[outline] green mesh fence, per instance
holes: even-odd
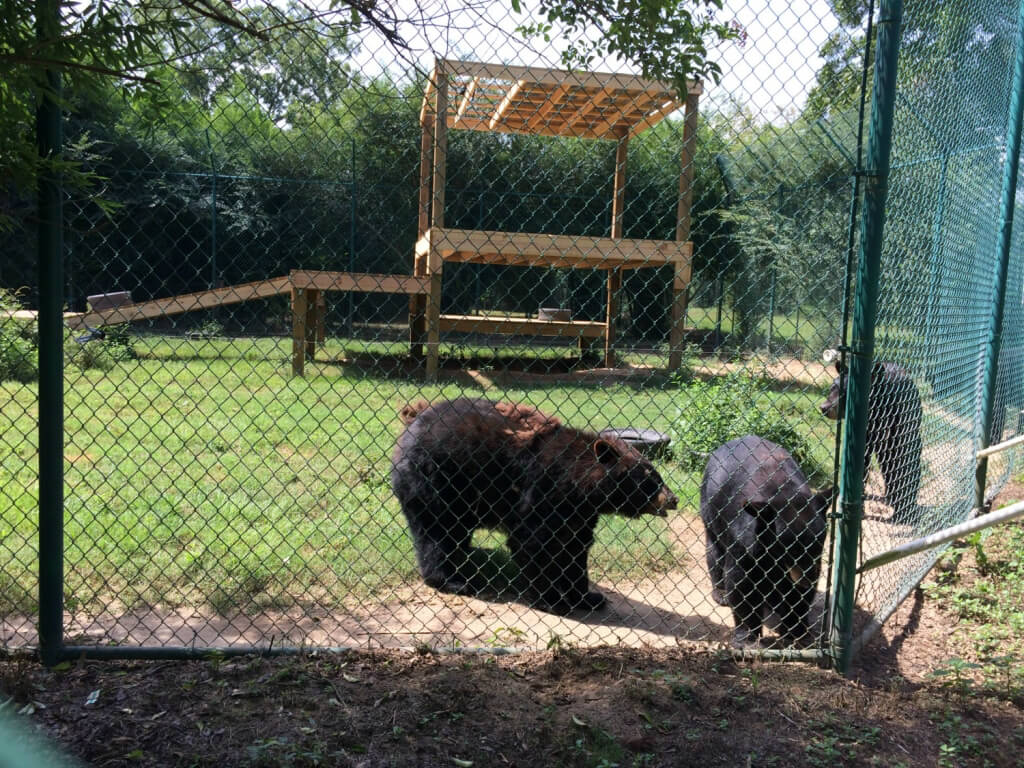
[[[63,606],[39,606],[36,317],[34,199],[18,187],[5,199],[0,290],[0,628],[5,649],[36,645],[38,612],[60,612],[65,647],[147,653],[312,646],[544,647],[552,644],[734,644],[815,654],[828,648],[832,539],[829,513],[846,381],[822,354],[842,346],[856,252],[856,185],[866,9],[849,3],[782,10],[741,2],[717,13],[736,33],[709,50],[724,72],[679,92],[610,57],[568,72],[563,38],[525,37],[514,29],[531,20],[500,4],[466,8],[429,7],[398,27],[408,48],[334,13],[312,19],[299,5],[245,7],[260,35],[197,18],[164,39],[159,88],[122,95],[112,87],[73,95],[64,118],[66,153],[97,179],[88,190],[68,185],[64,213],[64,499]],[[868,431],[869,459],[860,559],[964,520],[971,510],[989,325],[1017,9],[1012,3],[909,3],[904,21]],[[1013,241],[991,443],[1020,435],[1024,396],[1020,225]],[[935,561],[933,550],[865,574],[856,590],[855,630],[882,618]],[[991,459],[989,497],[1018,469],[1012,450]]]

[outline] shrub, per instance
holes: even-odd
[[[692,471],[703,471],[710,453],[727,441],[750,434],[754,434],[779,444],[790,452],[809,478],[826,477],[826,471],[817,461],[807,440],[777,412],[772,410],[766,380],[748,373],[735,372],[711,383],[692,381],[680,387],[675,419],[669,431],[674,458],[685,468]]]
[[[38,380],[38,337],[36,320],[16,319],[7,313],[24,309],[20,294],[0,288],[0,381],[12,380],[24,383]]]

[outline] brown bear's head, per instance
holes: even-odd
[[[667,487],[652,463],[638,451],[617,438],[599,437],[592,444],[591,449],[599,467],[603,470],[603,476],[599,484],[600,492],[603,497],[599,502],[599,511],[615,513],[629,517],[637,517],[647,514],[665,517],[669,510],[678,508],[678,499]]]

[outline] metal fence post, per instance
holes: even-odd
[[[985,360],[984,379],[980,408],[981,434],[978,448],[983,449],[989,445],[997,383],[998,361],[1000,352],[1008,270],[1016,197],[1024,104],[1024,0],[1019,5],[1016,34],[1014,75],[1007,128],[1007,143],[1004,164],[1000,210],[999,245],[999,258],[994,276],[993,302]],[[975,481],[975,508],[984,509],[988,462],[987,455],[978,460]]]
[[[39,396],[38,440],[39,482],[39,648],[41,659],[47,665],[57,664],[62,653],[63,631],[63,348],[62,187],[59,170],[44,166],[47,161],[59,157],[62,143],[61,109],[58,103],[61,85],[60,72],[48,69],[45,73],[41,99],[36,116],[36,133],[41,169],[38,185],[38,234],[37,253],[39,296],[38,330]],[[41,49],[53,59],[57,58],[54,49],[59,38],[60,14],[58,0],[36,0],[36,30]]]
[[[872,96],[871,122],[864,173],[864,196],[857,283],[855,294],[848,390],[846,404],[839,506],[840,514],[834,546],[836,552],[830,610],[833,664],[844,675],[848,670],[852,654],[852,626],[858,545],[863,507],[864,466],[869,396],[874,349],[874,334],[881,272],[880,268],[896,88],[896,77],[903,6],[902,0],[883,0],[880,7]]]

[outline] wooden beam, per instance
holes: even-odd
[[[683,146],[682,150],[677,215],[676,240],[681,242],[689,240],[691,225],[691,215],[698,113],[698,95],[694,94],[687,97],[684,124]]]
[[[228,286],[126,305],[96,312],[87,312],[78,316],[77,322],[83,325],[98,326],[124,323],[173,315],[279,295],[290,290],[291,285],[288,277],[277,277],[270,279]]]
[[[322,295],[320,291],[315,289],[306,289],[306,298],[305,343],[304,347],[305,357],[307,361],[315,360],[317,338],[319,329],[318,318],[318,307]]]
[[[483,333],[552,336],[563,337],[568,339],[601,337],[605,331],[605,323],[593,321],[547,321],[531,318],[479,315],[440,315],[440,330],[468,333]]]
[[[626,173],[626,167],[628,151],[629,133],[627,129],[622,128],[617,129],[618,139],[616,150],[614,172],[612,209],[611,238],[620,240],[623,236],[623,222],[625,197]]]
[[[307,309],[307,298],[305,290],[298,288],[291,289],[292,325],[292,371],[294,376],[304,376]]]
[[[576,137],[583,135],[583,132],[594,133],[589,129],[585,129],[575,125],[575,123],[610,97],[613,91],[609,88],[604,88],[595,93],[570,116],[566,118],[565,124],[561,127],[552,131],[554,135],[562,136],[567,134],[571,136]]]
[[[290,273],[291,284],[295,287],[325,291],[341,291],[363,293],[413,294],[426,294],[428,290],[428,280],[424,277],[401,275],[389,275],[307,270],[295,270]]]
[[[678,110],[683,105],[680,101],[673,99],[665,102],[660,108],[648,113],[642,120],[633,124],[630,128],[630,136],[635,137],[663,120],[670,114]]]
[[[669,371],[676,371],[682,366],[685,339],[685,324],[688,302],[688,288],[691,278],[692,261],[688,261],[676,263],[672,289],[672,303],[670,317],[669,359]]]
[[[427,381],[436,381],[439,370],[440,318],[442,279],[442,273],[438,272],[430,275],[429,291],[426,300],[426,364],[425,373]]]
[[[506,112],[513,103],[521,88],[525,85],[525,81],[519,80],[509,89],[491,117],[488,124],[489,130],[493,130],[495,126],[502,121]]]
[[[532,132],[540,126],[546,124],[547,118],[551,111],[557,107],[571,88],[568,84],[563,83],[554,89],[537,109],[535,113],[525,122],[524,127],[527,132]]]
[[[436,118],[434,122],[432,170],[433,169],[432,190],[431,227],[444,227],[445,184],[446,180],[448,92],[447,72],[442,59],[436,69],[437,82],[436,101]]]
[[[550,68],[516,66],[445,59],[441,61],[450,73],[456,76],[473,77],[500,80],[523,80],[534,83],[558,86],[566,82],[586,88],[611,88],[625,90],[674,92],[674,87],[669,83],[618,73],[572,71]],[[687,84],[689,93],[702,93],[702,85],[700,81],[690,80]]]
[[[474,77],[466,87],[457,111],[452,120],[452,127],[457,127],[458,122],[462,119],[473,100],[477,87],[480,81],[480,77]]]
[[[622,286],[622,272],[616,268],[608,271],[607,286],[607,310],[605,328],[605,352],[604,367],[609,368],[614,368],[616,364],[615,357],[616,323],[619,307],[619,297]]]

